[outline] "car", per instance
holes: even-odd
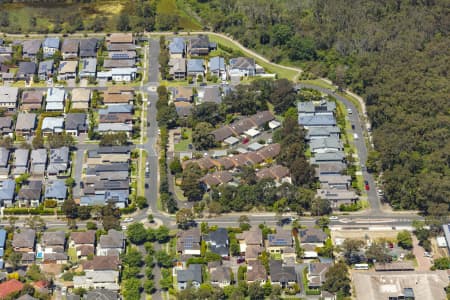
[[[352,113],[352,109],[348,108],[350,109],[347,109],[349,115],[353,114]]]
[[[431,258],[434,256],[432,254],[428,252],[424,252],[424,257],[428,257]]]
[[[354,139],[357,140],[359,139],[357,138],[359,138],[357,133],[352,134],[354,135]]]
[[[127,218],[126,219],[125,217],[124,222],[128,222],[126,223],[134,221],[134,219],[130,217]]]
[[[145,183],[145,189],[148,189],[149,188],[149,184],[147,183]]]
[[[336,216],[331,216],[330,215],[329,220],[338,220],[338,217]]]
[[[365,190],[368,191],[370,190],[370,188],[368,184],[365,185]]]
[[[245,262],[245,258],[241,256],[237,258],[237,263],[240,264],[244,262]]]
[[[203,82],[199,84],[201,85],[199,86],[206,86],[208,84]]]
[[[369,184],[367,180],[364,180],[364,184],[367,185]]]
[[[122,230],[126,230],[127,228],[127,226],[125,225],[123,225],[121,226]]]

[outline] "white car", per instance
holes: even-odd
[[[123,225],[121,226],[122,230],[126,230],[127,228],[127,226],[125,225]]]
[[[338,217],[336,216],[331,216],[330,215],[329,220],[338,220]]]
[[[135,219],[131,218],[126,218],[125,217],[124,222],[129,223],[127,222],[131,222]]]

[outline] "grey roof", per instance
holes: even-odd
[[[45,246],[64,246],[65,244],[66,237],[64,231],[57,231],[55,232],[44,232],[42,236],[41,241]]]
[[[48,183],[46,187],[45,194],[45,198],[50,199],[65,199],[67,195],[67,186],[66,186],[64,181],[62,180],[55,180],[53,181]]]
[[[229,267],[219,266],[218,266],[211,269],[210,270],[210,280],[214,282],[221,282],[226,281],[230,282],[231,280],[231,271]]]
[[[203,72],[204,70],[204,63],[203,59],[188,59],[187,62],[187,72]]]
[[[326,233],[319,229],[315,228],[307,228],[305,229],[301,229],[299,233],[300,233],[300,239],[302,243],[321,243],[325,241],[328,237]]]
[[[205,241],[210,244],[211,253],[212,252],[218,254],[222,256],[228,256],[228,233],[226,229],[224,228],[218,228],[217,230],[209,232],[209,234],[205,235],[204,238]]]
[[[19,89],[16,87],[14,87],[0,86],[0,103],[8,103],[17,102],[17,100]]]
[[[186,71],[186,59],[184,58],[171,58],[169,61],[169,66],[171,66],[170,70],[171,74],[178,73],[185,73]]]
[[[43,186],[42,181],[34,180],[33,181],[29,181],[27,185],[22,186],[22,187],[18,194],[17,199],[20,200],[41,200],[42,184]]]
[[[185,270],[178,270],[177,273],[177,281],[181,283],[184,282],[191,282],[196,281],[194,282],[202,283],[202,265],[198,264],[192,264]]]
[[[307,139],[310,139],[314,137],[327,137],[331,135],[338,135],[340,132],[340,128],[336,126],[318,126],[316,127],[312,127],[308,129],[307,135]]]
[[[98,126],[97,130],[100,132],[131,132],[132,130],[132,124],[116,123],[100,123]]]
[[[270,246],[292,246],[293,242],[292,234],[290,230],[287,230],[277,229],[277,233],[273,234],[268,234],[267,238]]]
[[[74,52],[78,53],[79,45],[79,40],[77,39],[64,39],[63,43],[62,44],[61,51],[64,52],[74,53]]]
[[[82,196],[80,200],[80,205],[90,206],[93,205],[105,205],[108,203],[115,203],[113,204],[121,203],[126,205],[128,203],[129,195],[129,189],[119,190],[103,190],[103,191],[99,189],[94,191],[95,195],[90,195]],[[86,187],[85,190],[86,192]]]
[[[236,57],[238,58],[234,58],[230,59],[230,68],[233,69],[255,69],[255,61],[253,58],[243,57]]]
[[[26,295],[22,295],[21,297],[17,298],[17,300],[38,300],[38,299],[33,297],[28,294],[24,294]]]
[[[32,62],[20,62],[19,65],[19,69],[17,73],[17,76],[19,76],[34,75],[36,72],[37,68],[36,63]]]
[[[85,113],[70,113],[66,115],[66,119],[65,128],[67,130],[78,130],[83,131],[87,130],[87,124],[86,120],[87,118]]]
[[[115,300],[120,299],[119,296],[119,294],[115,291],[110,290],[106,289],[97,289],[89,291],[88,291],[86,295],[84,296],[84,300]]]
[[[8,179],[0,183],[0,202],[5,200],[12,201],[14,197],[15,191],[15,181],[10,179]]]
[[[53,74],[54,66],[53,68],[54,60],[52,59],[50,60],[41,61],[39,64],[38,73],[39,74]]]
[[[335,111],[336,109],[336,103],[332,101],[330,101],[322,100],[321,102],[315,103],[310,101],[308,102],[298,102],[297,104],[298,112],[301,113],[315,114],[322,113],[331,113]]]
[[[219,104],[223,101],[222,100],[220,89],[218,86],[208,86],[204,88],[204,95],[202,101],[205,102],[213,102]]]
[[[15,156],[15,166],[26,166],[28,163],[29,153],[29,149],[22,149],[18,148],[20,149],[16,149],[14,154]]]
[[[134,66],[135,66],[135,60],[133,59],[120,59],[122,60],[116,59],[106,59],[105,61],[104,59],[103,67],[107,69],[120,68],[130,68]]]
[[[132,113],[133,111],[133,106],[129,104],[117,104],[115,105],[110,105],[103,109],[99,109],[99,115],[104,115],[112,113]]]
[[[356,200],[358,199],[358,195],[353,191],[334,189],[318,189],[317,192],[317,196],[323,199],[325,199],[336,202],[339,201],[351,201]]]
[[[125,237],[124,233],[113,229],[110,229],[106,235],[104,235],[100,236],[99,244],[103,249],[106,248],[123,248],[125,241]]]
[[[223,57],[211,57],[209,63],[209,70],[210,72],[225,71],[225,61]]]
[[[5,167],[9,164],[8,163],[10,155],[10,151],[4,147],[0,147],[0,167]]]
[[[345,157],[345,154],[341,151],[336,151],[338,152],[333,152],[319,153],[315,154],[315,156],[311,159],[312,163],[322,163],[330,161],[343,161]]]
[[[209,41],[209,37],[206,35],[199,35],[196,37],[192,37],[190,40],[190,47],[195,49],[196,48],[208,48],[208,50],[210,45]]]
[[[297,280],[297,275],[294,267],[283,266],[281,260],[271,260],[270,263],[270,277],[272,282],[283,283],[296,282]]]
[[[34,55],[36,55],[41,47],[42,43],[42,41],[40,40],[25,40],[22,44],[23,46],[22,50],[23,54]]]
[[[57,37],[49,37],[45,39],[42,45],[43,47],[59,49],[60,43],[60,39]]]
[[[94,38],[89,38],[87,39],[81,39],[80,42],[80,57],[96,57],[96,52],[98,43],[98,39]]]
[[[95,58],[85,58],[81,60],[81,68],[80,75],[82,75],[86,73],[95,73],[96,71],[97,63],[97,59]]]
[[[33,149],[31,153],[31,163],[34,164],[45,164],[47,160],[47,150],[45,149]]]
[[[184,54],[185,48],[185,43],[184,38],[180,37],[177,37],[173,38],[169,45],[169,50],[171,54]]]
[[[69,148],[67,147],[60,147],[62,148],[51,149],[50,152],[50,158],[48,167],[47,172],[50,174],[57,174],[61,172],[65,172],[67,170],[69,162]]]
[[[299,114],[298,121],[299,124],[305,126],[336,126],[336,120],[334,116],[332,115],[305,115]]]
[[[311,140],[309,144],[312,151],[316,149],[334,148],[339,149],[343,149],[343,147],[342,143],[338,137],[334,136],[329,136],[331,137],[315,139]]]
[[[31,229],[26,229],[22,228],[19,232],[15,232],[13,237],[12,246],[16,248],[33,248],[36,236],[36,234],[35,230]]]

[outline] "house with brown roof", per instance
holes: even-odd
[[[175,102],[181,101],[188,102],[192,102],[193,100],[193,96],[194,96],[192,87],[186,87],[180,86],[182,87],[173,88],[171,91],[172,100]]]
[[[94,230],[89,230],[85,232],[72,232],[69,239],[69,247],[76,249],[77,257],[80,259],[86,259],[90,255],[95,255],[95,246],[96,236]]]
[[[103,102],[105,105],[122,104],[133,104],[133,101],[134,97],[132,93],[111,93],[105,92],[103,96]]]
[[[233,180],[233,176],[230,172],[224,171],[220,171],[216,172],[207,174],[199,180],[204,184],[205,184],[207,190],[209,190],[211,187],[220,185],[225,184]]]
[[[107,43],[112,44],[132,44],[134,43],[134,39],[132,33],[111,33],[106,39]]]
[[[117,231],[111,228],[106,235],[101,235],[97,246],[97,250],[96,252],[98,256],[118,256],[124,251],[125,247],[125,236],[123,232]]]
[[[209,277],[209,279],[212,285],[217,286],[221,288],[223,288],[230,285],[232,281],[231,270],[229,267],[226,267],[222,265],[217,265],[213,264],[212,266],[208,265]]]
[[[58,76],[58,80],[62,80],[75,79],[77,75],[78,69],[78,61],[70,61],[64,60],[66,61],[61,61],[59,65]]]
[[[36,127],[36,114],[32,113],[25,113],[19,112],[16,123],[16,127],[15,131],[16,135],[23,136],[29,136],[33,134]]]
[[[57,231],[55,232],[44,232],[41,239],[41,245],[44,251],[45,252],[49,253],[50,252],[57,252],[61,253],[64,252],[65,248],[66,241],[65,232],[63,231]]]
[[[120,260],[118,256],[94,256],[92,260],[88,260],[82,263],[83,270],[86,271],[115,271],[119,270],[120,262]]]
[[[182,255],[193,256],[200,256],[201,252],[200,253],[200,248],[201,236],[199,227],[195,227],[187,230],[179,231],[177,234],[177,253]]]
[[[271,121],[275,119],[275,117],[272,112],[268,111],[261,111],[250,117],[251,120],[256,127],[261,127]]]
[[[279,155],[281,148],[280,144],[274,143],[276,144],[273,144],[269,145],[258,151],[257,150],[257,154],[261,156],[264,160],[271,159]]]
[[[90,89],[80,88],[75,88],[72,90],[71,99],[71,105],[72,109],[88,109],[91,98],[91,93]]]
[[[214,130],[212,133],[214,136],[216,142],[221,142],[230,137],[234,134],[231,128],[228,125]]]
[[[270,167],[261,169],[257,172],[256,173],[257,178],[260,179],[269,178],[274,180],[279,183],[283,182],[287,182],[289,183],[291,182],[291,178],[289,177],[290,173],[288,168],[284,166],[278,165],[274,165]]]
[[[218,168],[218,169],[223,170],[228,170],[233,168],[234,166],[234,164],[232,160],[231,160],[227,157],[223,157],[216,159],[214,162]]]
[[[22,111],[26,111],[37,110],[41,109],[43,101],[43,91],[39,91],[35,90],[37,91],[24,91],[22,94],[21,105],[20,107]]]
[[[266,269],[259,260],[253,260],[248,262],[246,277],[247,283],[259,282],[261,284],[265,284],[268,278]]]
[[[331,266],[331,263],[312,263],[308,264],[308,271],[307,275],[308,283],[308,288],[312,289],[315,288],[320,288],[325,281],[325,276],[328,270]]]
[[[77,39],[64,39],[61,49],[61,53],[64,60],[71,59],[76,59],[78,58],[79,46],[79,42],[81,42]]]
[[[240,249],[240,254],[244,255],[247,262],[257,260],[260,254],[264,251],[263,242],[263,237],[261,229],[258,227],[253,227],[249,230],[236,235],[236,237],[239,243]]]
[[[36,235],[36,231],[32,229],[21,229],[20,232],[15,232],[13,237],[12,246],[15,252],[34,252],[35,246]]]
[[[279,228],[278,227],[276,233],[267,235],[267,239],[266,248],[269,253],[278,253],[282,254],[284,250],[284,249],[293,247],[293,241],[294,241],[291,230],[286,230]]]

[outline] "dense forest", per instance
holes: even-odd
[[[448,35],[450,24],[448,1],[442,0],[332,0],[301,1],[295,0],[269,1],[265,0],[189,0],[190,4],[211,30],[229,33],[247,46],[258,50],[274,61],[299,64],[310,74],[317,76],[326,76],[342,87],[348,86],[366,99],[369,117],[372,123],[375,151],[371,152],[368,167],[373,171],[382,172],[387,199],[394,208],[419,209],[432,214],[448,214],[450,198],[450,143],[449,76],[448,71],[450,42]]]

